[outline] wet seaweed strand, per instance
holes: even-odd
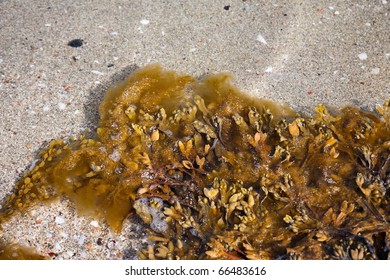
[[[99,109],[100,120],[95,139],[88,139],[83,136],[74,141],[54,140],[41,153],[37,163],[16,185],[13,193],[4,200],[0,212],[0,224],[5,222],[17,212],[25,211],[38,202],[64,195],[71,198],[80,212],[104,219],[113,229],[120,231],[124,220],[130,215],[138,215],[150,228],[149,242],[139,254],[140,259],[289,259],[295,258],[314,259],[378,259],[389,258],[390,136],[390,100],[377,109],[377,114],[368,113],[349,106],[332,115],[321,104],[316,108],[314,117],[303,117],[285,106],[247,96],[232,85],[228,74],[216,74],[199,81],[190,76],[162,70],[157,64],[137,70],[121,85],[109,90]]]

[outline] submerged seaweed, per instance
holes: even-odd
[[[230,83],[229,74],[216,74],[199,81],[191,77],[166,71],[154,65],[139,70],[132,74],[126,82],[114,89],[110,89],[100,107],[100,122],[94,139],[80,138],[74,141],[54,140],[42,153],[34,168],[26,173],[16,185],[13,193],[3,201],[0,211],[0,224],[5,222],[17,211],[26,211],[37,202],[64,195],[74,200],[77,208],[83,213],[103,218],[113,229],[120,231],[124,220],[130,215],[137,215],[150,227],[149,244],[138,254],[141,259],[389,259],[390,213],[390,100],[377,109],[378,114],[367,113],[348,106],[332,116],[322,104],[316,108],[314,117],[302,117],[288,108],[244,95]]]

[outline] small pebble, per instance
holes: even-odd
[[[74,39],[68,42],[68,46],[75,48],[80,47],[83,45],[83,40],[81,39]]]
[[[64,110],[66,108],[66,104],[65,104],[61,102],[57,104],[59,105],[58,106],[59,110]]]
[[[151,22],[150,21],[146,19],[143,19],[139,22],[143,25],[147,25]]]
[[[99,75],[104,75],[104,73],[96,70],[94,70],[90,71],[94,74]]]
[[[60,244],[58,243],[60,242],[56,242],[54,245],[54,249],[57,251],[60,251],[62,248]]]
[[[114,249],[116,244],[116,241],[114,240],[109,240],[106,246],[108,249]]]
[[[109,156],[109,157],[112,161],[117,162],[120,160],[121,156],[121,154],[116,150],[114,150]]]
[[[358,56],[360,60],[366,60],[367,58],[367,54],[365,53],[360,53]]]
[[[371,70],[371,74],[372,74],[376,75],[380,73],[380,68],[374,68]]]
[[[80,245],[84,244],[86,237],[83,235],[81,235],[78,239],[78,244]]]
[[[94,220],[90,222],[90,225],[94,227],[100,227],[98,222]]]
[[[273,71],[273,67],[272,66],[268,66],[265,70],[266,73],[271,73]]]
[[[70,258],[74,256],[74,252],[69,250],[69,251],[66,252],[65,254],[66,254],[68,258]]]
[[[37,86],[41,88],[45,88],[46,86],[46,84],[42,82],[38,82],[37,85]]]
[[[57,216],[55,219],[55,223],[59,225],[66,223],[65,222],[65,220],[61,217]]]
[[[261,43],[266,45],[267,43],[264,37],[260,34],[258,34],[257,39],[257,41],[261,42]]]
[[[251,9],[250,5],[245,3],[243,9],[245,12],[249,12]]]

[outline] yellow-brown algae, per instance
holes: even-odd
[[[42,152],[38,162],[16,185],[13,193],[3,201],[0,211],[0,222],[5,223],[15,212],[25,211],[38,202],[64,195],[71,198],[80,212],[105,219],[113,229],[120,231],[124,220],[128,215],[138,215],[150,228],[149,244],[140,252],[139,257],[150,259],[389,259],[390,135],[390,99],[373,114],[348,106],[332,116],[322,104],[316,108],[314,117],[304,117],[286,107],[245,95],[232,85],[228,74],[216,74],[199,81],[190,76],[163,70],[154,64],[134,72],[127,81],[108,92],[99,109],[100,119],[95,139],[87,139],[83,136],[74,141],[55,140]]]
[[[0,243],[0,260],[41,260],[48,259],[48,257],[45,257],[41,255],[32,248],[21,246],[16,244],[12,244],[6,245]]]

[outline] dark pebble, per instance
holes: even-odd
[[[102,239],[103,238],[98,238],[96,244],[97,242],[97,245],[101,246],[103,244]]]
[[[80,47],[83,45],[83,40],[81,39],[74,39],[68,42],[68,46],[75,48]]]

